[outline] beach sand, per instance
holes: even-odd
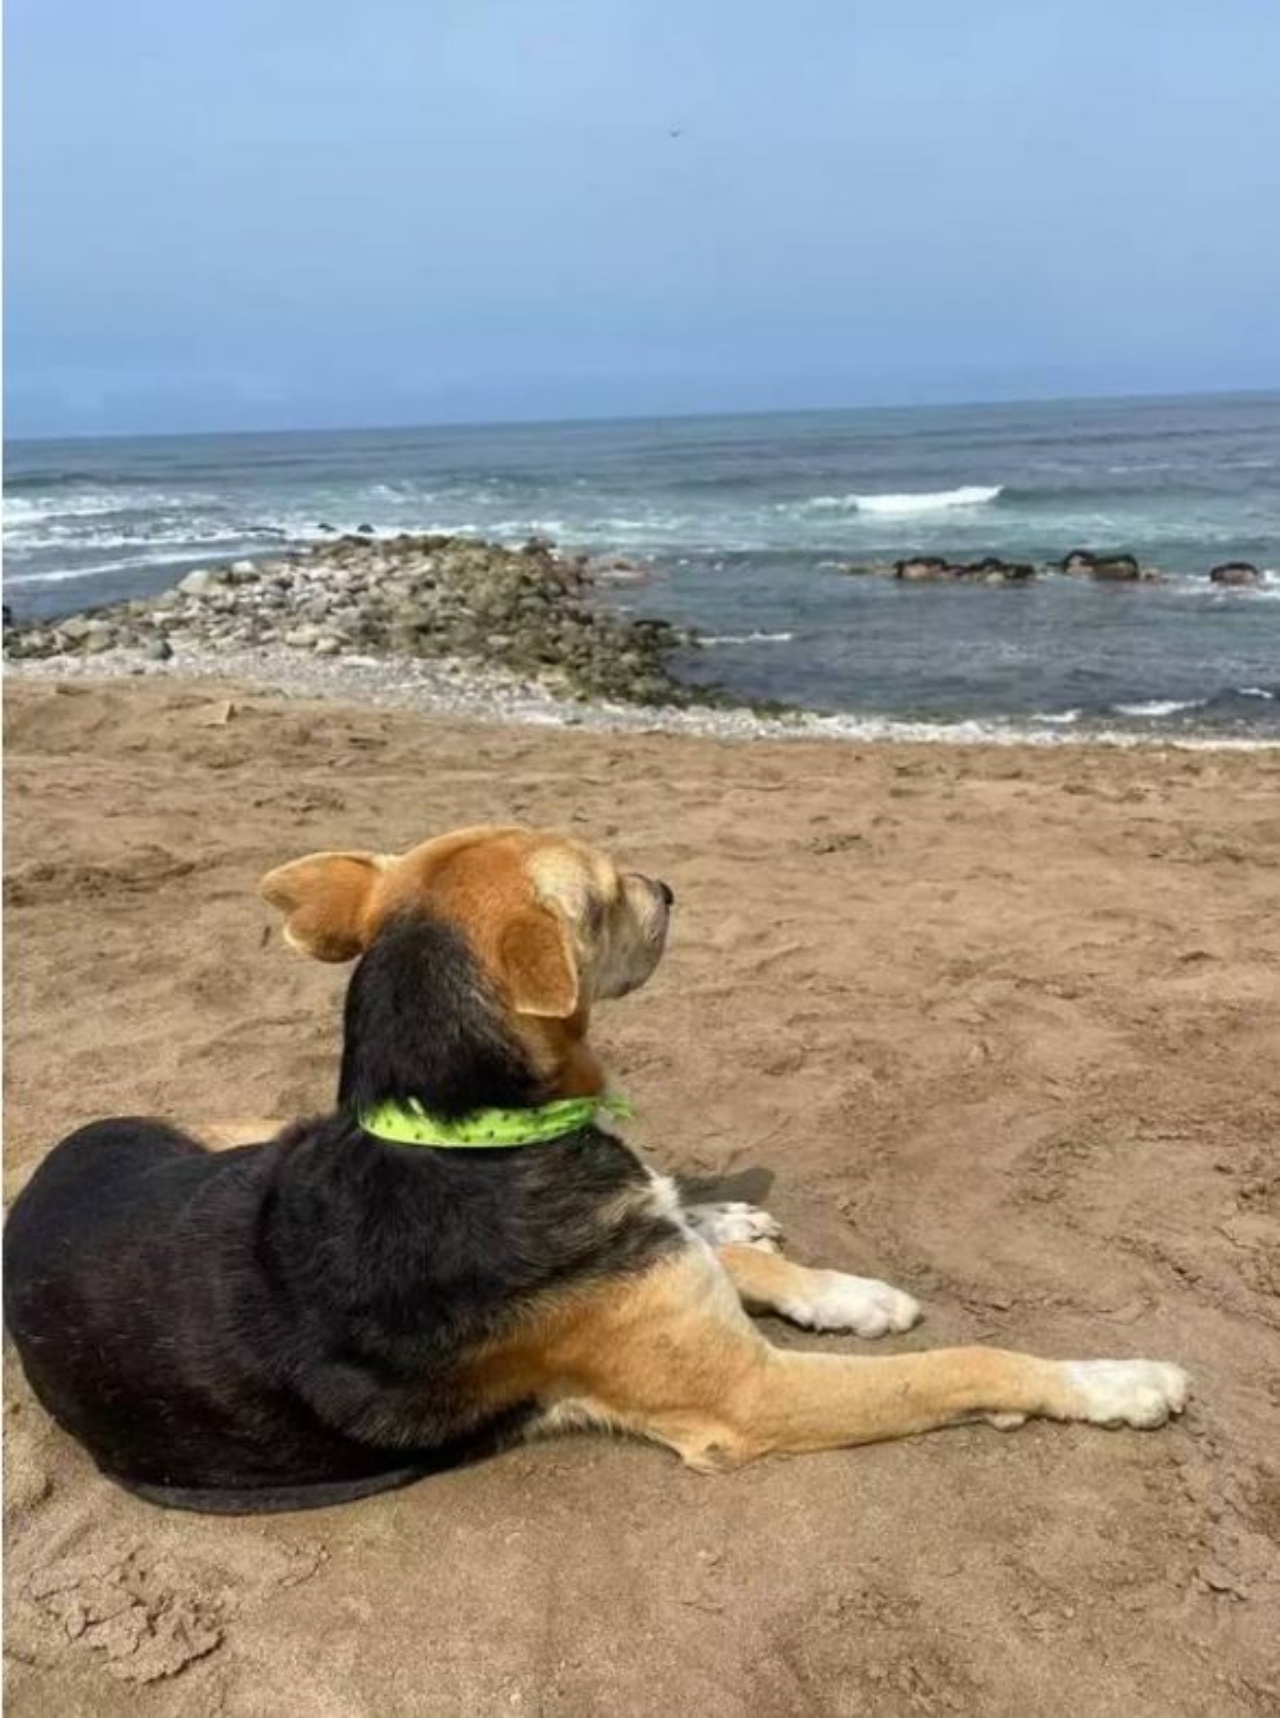
[[[679,901],[673,949],[650,987],[599,1014],[598,1038],[640,1114],[630,1134],[658,1162],[768,1203],[798,1258],[886,1277],[925,1301],[926,1324],[885,1349],[983,1340],[1057,1356],[1154,1355],[1189,1367],[1196,1393],[1184,1421],[1156,1435],[1036,1424],[1010,1435],[979,1427],[700,1478],[661,1450],[598,1437],[553,1441],[347,1509],[248,1522],[163,1514],[114,1490],[48,1422],[6,1356],[8,1697],[13,1714],[364,1717],[695,1713],[707,1718],[924,1714],[1228,1714],[1274,1712],[1280,1699],[1280,1055],[1280,754],[752,742],[479,725],[218,686],[77,682],[7,688],[7,1196],[58,1135],[101,1113],[150,1111],[182,1118],[294,1113],[323,1106],[335,1080],[343,970],[309,963],[285,949],[254,884],[270,865],[317,847],[400,847],[455,825],[496,819],[567,825],[668,878]],[[770,1326],[780,1342],[866,1351]]]

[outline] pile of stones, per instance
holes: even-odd
[[[696,636],[661,619],[630,618],[593,601],[596,573],[586,556],[566,557],[538,538],[517,549],[455,536],[405,534],[391,539],[345,536],[277,558],[191,571],[167,592],[30,625],[14,625],[7,613],[3,649],[10,658],[41,658],[129,651],[158,662],[181,657],[183,649],[304,653],[316,657],[433,657],[492,667],[569,695],[651,705],[709,702],[713,695],[682,686],[668,670],[672,652],[696,647]]]

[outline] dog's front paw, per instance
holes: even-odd
[[[911,1296],[883,1282],[825,1270],[807,1272],[813,1286],[806,1293],[779,1301],[776,1309],[783,1317],[806,1328],[824,1331],[846,1331],[870,1339],[909,1330],[921,1318],[921,1307]]]
[[[1189,1393],[1189,1379],[1182,1369],[1172,1364],[1142,1360],[1092,1360],[1066,1363],[1071,1395],[1069,1417],[1106,1427],[1128,1426],[1149,1429],[1161,1426],[1172,1416],[1182,1412]]]
[[[711,1245],[747,1245],[774,1252],[782,1233],[781,1225],[767,1212],[743,1202],[722,1202],[691,1205],[684,1209],[685,1218],[694,1231]]]

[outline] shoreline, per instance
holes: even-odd
[[[1164,731],[1144,723],[1202,709],[1194,702],[1086,714],[935,717],[806,708],[745,700],[713,681],[702,684],[679,673],[679,659],[730,641],[611,604],[602,594],[610,586],[648,583],[654,568],[625,558],[568,554],[537,537],[518,548],[459,536],[401,534],[392,538],[357,533],[274,556],[194,569],[155,597],[127,599],[44,621],[14,622],[5,611],[5,672],[23,678],[143,678],[234,681],[287,695],[401,708],[465,720],[624,732],[675,732],[732,740],[791,739],[1036,747],[1082,746],[1227,751],[1280,750],[1280,735],[1190,726]]]
[[[140,651],[114,650],[89,657],[67,656],[5,661],[4,676],[7,682],[109,684],[121,682],[212,687],[343,705],[400,711],[483,726],[631,734],[667,734],[740,744],[759,741],[1025,749],[1032,750],[1264,753],[1280,751],[1280,738],[1204,734],[1169,735],[1118,728],[1038,728],[1014,718],[983,718],[941,722],[880,715],[828,714],[803,710],[767,715],[736,705],[644,706],[599,699],[572,699],[500,671],[449,658],[302,658],[285,651],[228,652],[190,649],[164,663],[147,659]]]

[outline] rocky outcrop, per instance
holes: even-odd
[[[894,562],[894,575],[897,579],[910,582],[924,582],[945,580],[952,577],[952,571],[945,558],[934,556],[918,556]]]
[[[1101,556],[1087,550],[1077,549],[1068,554],[1060,564],[1060,571],[1067,576],[1088,577],[1101,581],[1120,582],[1154,582],[1160,576],[1152,570],[1144,570],[1135,557],[1127,553],[1105,556]]]
[[[1253,563],[1233,561],[1217,565],[1211,569],[1208,576],[1211,582],[1224,587],[1250,587],[1264,584],[1264,574]]]
[[[352,534],[284,557],[190,571],[167,593],[8,631],[3,639],[6,656],[40,658],[134,649],[153,662],[181,656],[183,648],[300,652],[318,657],[436,657],[495,667],[558,692],[625,702],[661,705],[716,701],[715,692],[689,690],[675,681],[666,666],[673,649],[695,645],[694,635],[660,619],[628,619],[592,602],[593,572],[583,557],[564,558],[539,539],[515,550],[459,537],[403,535],[383,542]]]
[[[978,562],[960,565],[956,570],[960,578],[980,580],[987,583],[1024,583],[1036,578],[1036,568],[1030,563],[1008,562],[999,557],[989,556]]]
[[[1008,562],[996,556],[988,556],[974,563],[953,563],[936,556],[919,556],[894,562],[894,578],[910,582],[951,581],[967,580],[995,584],[1028,582],[1036,577],[1036,569],[1032,564]]]

